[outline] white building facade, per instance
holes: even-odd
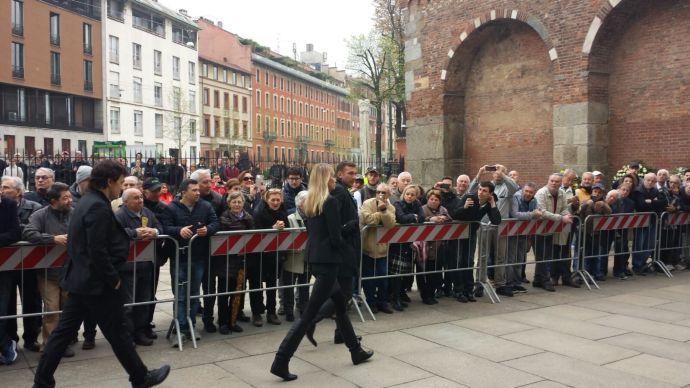
[[[186,14],[173,11],[152,0],[107,0],[107,17],[104,22],[104,63],[105,131],[108,141],[124,141],[129,146],[135,145],[147,150],[154,146],[158,156],[176,156],[196,158],[199,148],[200,107],[199,68],[197,48],[197,25]]]

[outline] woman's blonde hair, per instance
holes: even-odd
[[[420,196],[420,190],[419,186],[413,185],[409,185],[403,190],[402,195],[402,197],[404,197],[408,191],[414,190],[415,195],[418,199]]]
[[[244,204],[244,195],[240,192],[232,192],[228,195],[227,200],[228,205],[232,200],[240,198]]]
[[[320,163],[313,166],[310,176],[308,193],[307,197],[304,201],[303,208],[304,213],[309,217],[313,217],[322,213],[324,203],[329,195],[329,190],[328,183],[330,178],[334,176],[334,171],[331,165]]]

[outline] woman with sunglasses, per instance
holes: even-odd
[[[308,234],[306,257],[315,280],[310,298],[303,314],[294,324],[280,345],[271,368],[270,372],[286,381],[296,380],[297,376],[289,372],[289,361],[297,349],[309,326],[322,306],[329,298],[334,302],[336,314],[336,324],[343,337],[344,341],[351,353],[351,358],[354,365],[360,364],[372,356],[373,352],[362,349],[347,314],[347,301],[350,297],[343,294],[338,283],[338,274],[344,259],[341,255],[346,249],[342,236],[343,226],[340,218],[338,201],[329,194],[336,186],[333,168],[326,164],[317,164],[312,171],[308,195],[303,204]]]
[[[260,203],[261,195],[255,184],[254,185],[255,179],[250,169],[240,173],[239,177],[241,186],[241,190],[244,196],[245,202],[245,210],[251,214],[253,214],[256,206]]]

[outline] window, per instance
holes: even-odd
[[[178,24],[173,24],[172,27],[173,42],[184,45],[190,47],[189,43],[191,43],[191,48],[194,48],[196,46],[197,34],[196,30],[190,27],[189,28]]]
[[[154,102],[155,106],[162,107],[163,105],[163,92],[162,88],[163,88],[161,83],[154,83]]]
[[[261,157],[261,146],[257,145],[257,148],[256,155],[260,161]]]
[[[256,120],[256,128],[257,134],[260,134],[261,130],[261,116],[259,115],[257,115]]]
[[[12,34],[20,36],[23,36],[23,2],[19,0],[12,0],[11,11],[11,18]]]
[[[219,92],[218,90],[214,90],[214,106],[215,108],[219,108],[220,106],[220,101]]]
[[[163,138],[163,115],[158,113],[156,113],[154,122],[155,128],[155,137],[158,138]]]
[[[110,93],[109,93],[111,98],[119,98],[121,97],[120,93],[119,80],[119,73],[110,71],[112,72],[109,72],[109,77],[110,83],[109,85]]]
[[[208,88],[204,88],[203,90],[202,103],[205,106],[209,106],[210,102],[210,92]]]
[[[162,75],[162,52],[157,50],[154,50],[154,74],[157,75]]]
[[[197,112],[196,101],[196,96],[195,91],[189,91],[188,94],[189,108],[189,112],[194,114]]]
[[[269,93],[265,93],[265,109],[271,108],[270,107],[270,97]]]
[[[208,78],[208,64],[204,63],[202,65],[202,76]]]
[[[111,107],[110,110],[110,125],[111,133],[117,134],[120,133],[120,108],[116,107]]]
[[[262,91],[258,90],[256,92],[256,105],[257,107],[261,107],[261,92]]]
[[[285,111],[284,106],[285,108],[285,102],[284,97],[281,97],[280,100],[280,104],[279,108],[280,112],[284,112]]]
[[[230,103],[229,102],[229,93],[225,92],[224,95],[223,104],[223,108],[228,111]]]
[[[142,95],[142,79],[138,77],[134,77],[133,80],[133,101],[136,103],[142,103],[143,98]]]
[[[203,119],[202,134],[202,136],[204,136],[208,137],[210,132],[210,117],[209,117],[205,115]]]
[[[174,55],[172,59],[172,63],[173,79],[176,80],[180,80],[180,58],[175,56]]]
[[[141,52],[142,48],[140,44],[134,43],[133,44],[133,58],[132,56],[133,63],[133,67],[134,69],[138,69],[140,70],[142,66],[141,63],[142,58],[141,57]]]
[[[273,75],[272,78],[273,88],[275,89],[277,86],[277,79],[275,75]]]
[[[92,61],[86,60],[84,60],[84,89],[88,91],[92,91],[93,89],[93,65]]]
[[[233,111],[238,111],[239,109],[238,96],[233,94]]]
[[[51,83],[54,85],[60,85],[60,54],[56,52],[51,52]]]
[[[50,12],[50,44],[56,46],[60,46],[60,18],[59,14],[54,13]]]
[[[246,97],[242,97],[242,113],[247,113],[247,108],[248,102],[247,104],[247,99]]]
[[[233,120],[233,138],[238,138],[239,136],[239,120],[235,119],[237,120]]]
[[[135,136],[143,136],[143,112],[139,110],[135,110],[134,113],[133,121],[134,133]]]
[[[214,116],[214,134],[209,133],[207,136],[220,136],[221,133],[220,120],[218,117]]]
[[[242,136],[244,139],[248,139],[249,138],[248,131],[248,123],[245,119],[243,122],[242,120]]]
[[[232,75],[232,85],[237,85],[237,73],[233,72]]]
[[[115,0],[107,0],[107,14],[109,18],[114,19],[121,22],[124,22],[124,5],[121,1]]]
[[[163,37],[165,37],[165,20],[162,16],[146,11],[140,9],[132,6],[132,24],[135,28],[139,28],[153,34]]]
[[[173,97],[172,95],[173,103],[173,109],[178,112],[182,112],[181,99],[181,92],[179,87],[173,86]]]
[[[218,67],[214,65],[212,71],[212,77],[214,80],[218,80]]]
[[[15,78],[24,78],[23,53],[23,44],[15,42],[12,42],[11,46],[12,52],[12,76]]]
[[[222,74],[222,80],[225,84],[226,83],[228,82],[227,73],[228,73],[227,69],[223,69]]]
[[[188,70],[189,81],[187,81],[191,84],[195,84],[196,80],[196,72],[195,67],[196,63],[191,61],[189,61],[188,64],[189,65]]]
[[[277,95],[274,94],[273,97],[273,103],[272,108],[273,110],[277,110],[278,108],[278,102]]]
[[[112,63],[118,64],[119,62],[119,38],[115,36],[110,35],[109,38],[109,61]]]
[[[190,120],[189,123],[189,133],[192,141],[196,140],[196,121],[194,120]]]
[[[261,70],[257,69],[256,72],[255,78],[256,76],[256,82],[257,84],[260,83],[260,71]]]
[[[84,23],[83,26],[83,49],[85,54],[87,54],[91,55],[92,53],[92,27],[89,23]]]

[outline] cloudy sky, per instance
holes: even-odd
[[[283,54],[292,57],[293,43],[297,44],[297,53],[304,51],[307,43],[314,43],[316,51],[327,52],[329,64],[344,68],[347,60],[347,51],[344,40],[353,35],[367,33],[372,27],[373,7],[370,0],[349,0],[343,3],[331,0],[201,0],[157,0],[163,4],[174,9],[185,8],[192,17],[203,16],[215,22],[222,21],[225,29],[246,38],[250,38]]]

